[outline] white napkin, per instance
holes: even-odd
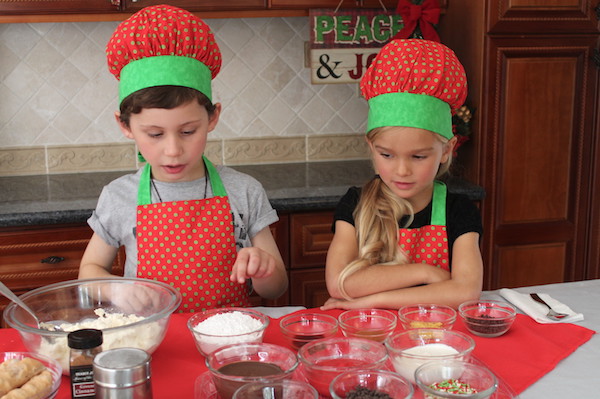
[[[542,293],[538,293],[539,296],[551,306],[557,312],[569,314],[570,315],[559,320],[555,320],[549,319],[546,315],[548,312],[548,308],[532,299],[528,294],[523,294],[512,289],[503,288],[499,290],[499,294],[504,298],[520,309],[539,323],[545,324],[558,323],[570,323],[580,321],[584,319],[583,314],[574,312],[571,308],[547,294]]]

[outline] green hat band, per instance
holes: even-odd
[[[379,127],[394,126],[399,126],[419,128],[431,131],[449,139],[453,138],[452,125],[452,117],[450,107],[447,103],[435,97],[427,95],[402,92],[395,92],[393,93],[387,93],[376,96],[368,100],[369,108],[367,128],[367,132]]]
[[[119,104],[129,95],[136,91],[150,87],[169,85],[189,87],[197,90],[204,94],[212,101],[212,95],[211,84],[212,76],[209,68],[201,62],[193,58],[182,56],[168,56],[154,56],[131,61],[122,70],[120,74],[119,93]]]

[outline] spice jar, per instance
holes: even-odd
[[[101,352],[101,346],[103,342],[102,330],[92,329],[82,329],[71,332],[67,335],[68,345],[70,349],[70,369],[71,391],[73,399],[86,398],[95,398],[95,393],[93,370],[93,361],[96,355]]]
[[[94,379],[97,399],[151,399],[152,395],[150,361],[150,355],[142,349],[132,348],[119,348],[105,351],[98,355],[93,361]]]

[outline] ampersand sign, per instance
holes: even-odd
[[[404,39],[409,38],[416,28],[418,22],[418,24],[424,39],[439,42],[441,42],[440,38],[433,25],[438,24],[441,11],[439,4],[437,0],[425,0],[419,5],[413,4],[408,0],[400,0],[397,7],[397,13],[401,15],[403,20],[404,26],[392,39]]]

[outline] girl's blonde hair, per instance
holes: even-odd
[[[359,201],[353,214],[359,251],[357,259],[350,263],[343,269],[338,278],[338,288],[344,299],[353,299],[347,293],[344,287],[345,280],[354,273],[369,266],[377,264],[403,264],[408,262],[408,258],[398,245],[399,238],[398,233],[399,227],[397,222],[407,215],[408,217],[405,227],[412,223],[414,215],[413,209],[408,200],[399,197],[377,176],[366,184],[362,189]],[[446,173],[450,166],[452,159],[451,153],[448,160],[440,165],[437,175],[439,177]],[[367,135],[367,139],[371,142],[387,127],[372,129]],[[432,133],[446,145],[449,141],[438,134]]]

